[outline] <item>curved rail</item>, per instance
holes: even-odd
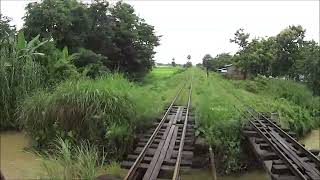
[[[169,107],[165,113],[163,117],[153,133],[149,139],[146,144],[137,158],[134,163],[129,170],[124,180],[131,180],[134,176],[134,175],[145,155],[147,150],[150,146],[154,140],[156,135],[157,135],[159,131],[164,123],[169,113],[181,92],[185,85],[183,85],[178,91],[176,95],[171,103]]]
[[[182,153],[184,145],[185,138],[187,126],[188,122],[189,110],[191,102],[192,86],[192,81],[189,88],[189,95],[188,100],[187,109],[184,122],[182,135],[180,145],[179,144],[179,149],[177,159],[175,166],[175,167],[172,180],[177,180],[179,179],[181,159],[182,157]]]

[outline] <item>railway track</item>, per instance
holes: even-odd
[[[264,166],[270,175],[272,179],[280,180],[320,180],[320,161],[318,157],[308,150],[303,146],[293,137],[295,133],[289,133],[283,129],[274,121],[269,117],[265,114],[257,112],[251,108],[247,112],[250,118],[249,126],[245,128],[244,133],[248,139],[254,150],[259,159],[263,162]]]
[[[190,168],[192,164],[194,135],[194,122],[189,110],[191,105],[192,84],[190,84],[188,91],[188,102],[186,106],[178,106],[175,104],[182,91],[186,87],[181,87],[174,98],[170,105],[167,109],[160,121],[155,124],[154,127],[147,131],[147,133],[141,136],[136,148],[134,152],[128,156],[126,160],[122,162],[121,166],[125,168],[130,168],[124,180],[144,180],[167,179],[177,180],[180,179],[180,171]]]

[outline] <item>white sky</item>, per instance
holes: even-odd
[[[187,55],[190,54],[192,58],[191,60],[194,64],[202,61],[202,58],[207,52],[214,56],[219,53],[226,52],[234,53],[238,49],[237,45],[230,43],[228,39],[232,38],[236,30],[240,28],[244,28],[246,32],[250,33],[252,37],[274,36],[287,26],[292,25],[302,25],[306,30],[306,39],[313,39],[319,43],[319,1],[240,1],[140,1],[135,1],[131,0],[126,2],[134,6],[137,14],[141,17],[145,19],[147,23],[155,26],[157,35],[162,35],[160,46],[156,48],[157,53],[155,56],[156,61],[166,63],[171,61],[172,57],[175,57],[177,63],[185,63]],[[34,0],[1,0],[1,13],[12,18],[12,23],[19,28],[23,25],[24,8],[28,2],[32,2]]]

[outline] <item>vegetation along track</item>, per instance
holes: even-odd
[[[262,113],[257,112],[250,107],[247,112],[250,117],[250,126],[246,128],[245,133],[253,147],[256,153],[264,163],[266,169],[270,174],[273,179],[283,179],[292,180],[296,179],[309,180],[320,180],[320,160],[311,152],[307,150],[288,133],[280,127],[278,126],[276,122],[266,115]]]
[[[180,96],[182,91],[186,86],[181,87],[160,121],[154,125],[157,126],[148,131],[149,132],[141,137],[137,147],[133,154],[128,155],[127,160],[122,162],[122,167],[130,168],[124,180],[136,180],[141,179],[145,180],[154,179],[169,179],[176,180],[180,178],[180,168],[190,168],[192,164],[193,152],[194,132],[193,125],[194,123],[189,111],[191,105],[192,83],[190,82],[188,97],[188,101],[186,106],[176,106],[176,99]]]

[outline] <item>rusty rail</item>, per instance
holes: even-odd
[[[183,148],[187,130],[188,122],[189,111],[191,100],[192,85],[190,85],[189,93],[188,102],[187,108],[182,106],[174,106],[175,103],[185,86],[184,84],[178,91],[176,95],[155,129],[149,137],[147,143],[143,147],[141,151],[138,156],[133,163],[124,179],[126,180],[141,179],[141,169],[148,169],[144,172],[143,179],[154,179],[159,174],[162,167],[162,162],[175,161],[175,169],[173,173],[175,177],[179,177],[180,163],[181,163],[182,153]],[[166,156],[174,151],[175,142],[180,141],[179,149],[178,153],[175,151],[177,157],[176,161]],[[159,135],[163,136],[160,141],[162,141],[156,146],[158,147],[152,158],[150,156],[150,152],[155,146],[156,142],[159,142]],[[176,139],[180,129],[181,134],[182,122],[183,122],[183,126],[182,133],[180,140]],[[131,163],[126,160],[122,165],[127,166]],[[149,159],[150,164],[145,164],[146,159]],[[182,119],[182,113],[185,116],[184,121]],[[190,135],[190,127],[188,127],[189,137]],[[169,116],[170,121],[167,122]],[[183,161],[184,165],[187,161]],[[165,132],[161,132],[165,129]],[[164,133],[164,135],[160,134]]]
[[[257,112],[249,106],[252,111],[247,111],[254,120],[251,120],[250,123],[254,129],[271,147],[274,151],[286,165],[291,171],[294,175],[300,179],[307,180],[320,180],[320,169],[316,167],[320,167],[320,162],[318,158],[309,151],[305,149],[305,148],[271,120],[261,113]],[[296,151],[301,151],[308,159],[308,161],[298,155]],[[310,162],[314,162],[315,166],[310,164]]]
[[[184,145],[185,138],[187,126],[188,123],[189,111],[191,103],[192,85],[192,83],[191,82],[189,89],[189,94],[187,108],[186,116],[185,117],[183,129],[182,136],[180,143],[179,150],[176,163],[175,166],[174,172],[172,180],[177,180],[179,179],[179,175],[182,154],[183,149]]]

